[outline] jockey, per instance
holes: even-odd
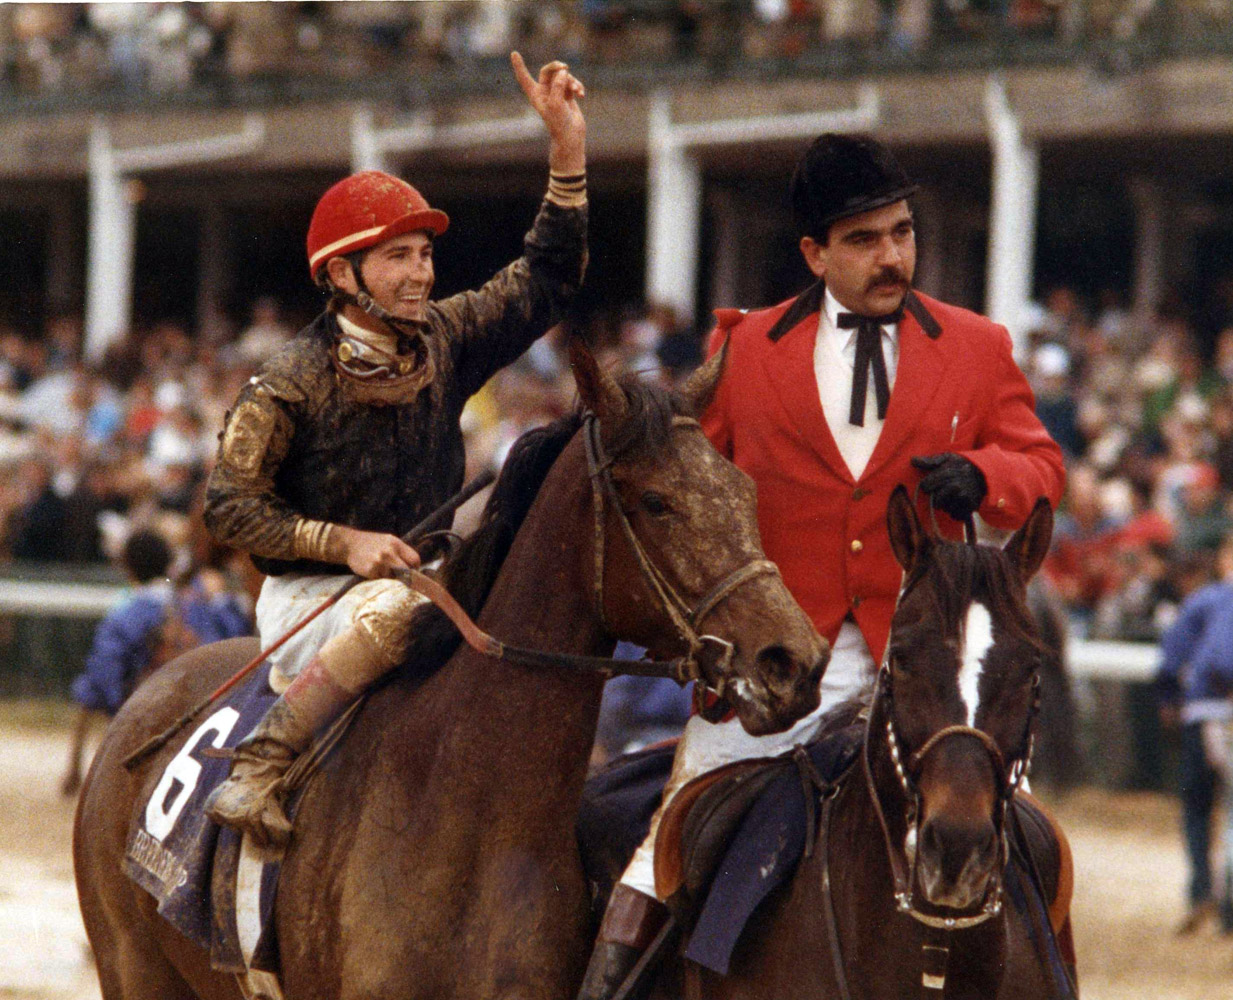
[[[205,523],[220,542],[246,550],[266,576],[255,611],[263,647],[287,633],[334,592],[348,571],[367,579],[271,655],[270,685],[281,697],[237,749],[230,776],[206,803],[212,820],[250,833],[259,844],[284,846],[291,832],[281,799],[281,778],[297,755],[365,689],[401,661],[409,645],[409,619],[423,598],[389,576],[420,563],[419,553],[399,538],[460,488],[465,470],[460,416],[467,400],[559,319],[581,285],[586,262],[585,122],[579,104],[585,89],[562,62],[548,63],[534,79],[517,53],[511,55],[515,76],[550,134],[548,190],[521,256],[479,289],[431,303],[434,238],[446,231],[448,219],[407,182],[383,172],[368,171],[349,176],[326,191],[313,212],[306,241],[311,276],[330,296],[328,308],[262,367],[241,392],[229,415],[205,500]]]
[[[759,527],[766,555],[779,566],[786,585],[832,647],[819,709],[783,733],[753,738],[734,717],[712,724],[699,715],[687,722],[652,830],[615,886],[580,996],[587,1000],[612,997],[664,920],[665,908],[656,896],[652,853],[659,819],[674,794],[692,778],[738,759],[776,755],[808,741],[818,730],[820,715],[864,688],[883,656],[901,579],[886,527],[886,509],[896,484],[918,484],[947,537],[960,537],[962,521],[976,513],[999,530],[1019,527],[1042,495],[1056,506],[1064,484],[1063,456],[1035,415],[1031,389],[1014,361],[1007,329],[973,313],[914,292],[915,235],[908,197],[917,190],[887,149],[870,138],[825,133],[810,145],[795,170],[790,189],[803,259],[818,281],[795,298],[761,311],[720,310],[709,351],[729,344],[725,372],[702,426],[718,450],[751,476],[757,486]]]

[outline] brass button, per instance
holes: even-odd
[[[354,351],[350,343],[344,341],[338,344],[337,352],[337,356],[340,362],[346,363],[352,359],[354,355]]]
[[[1005,508],[1007,502],[1005,498],[999,498],[995,506],[1000,509]]]
[[[852,552],[858,554],[863,550],[863,542],[859,539],[853,539],[850,546]]]
[[[404,358],[399,360],[398,365],[398,370],[399,374],[404,375],[410,373],[413,367],[413,360],[409,358]]]
[[[854,501],[858,501],[870,495],[871,491],[858,487],[853,491],[851,499]]]

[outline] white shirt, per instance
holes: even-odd
[[[825,418],[837,446],[853,478],[859,480],[877,443],[884,421],[878,418],[872,369],[869,375],[864,426],[858,427],[849,422],[858,328],[843,329],[838,326],[838,314],[848,311],[835,300],[828,288],[820,313],[813,358],[815,376]],[[898,324],[882,326],[882,346],[889,384],[893,389],[898,363]]]

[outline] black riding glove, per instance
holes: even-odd
[[[954,453],[940,453],[931,455],[912,457],[911,464],[925,474],[920,483],[920,487],[930,498],[933,505],[957,521],[966,520],[979,508],[987,493],[987,485],[984,475],[978,467],[966,458]]]

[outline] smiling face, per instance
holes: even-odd
[[[836,221],[831,224],[827,241],[821,244],[809,236],[802,238],[799,249],[813,274],[824,280],[829,291],[844,308],[860,315],[877,316],[894,311],[902,302],[914,275],[916,252],[913,220],[906,199],[886,206]]]
[[[421,323],[426,317],[428,297],[435,280],[432,235],[423,229],[385,240],[364,254],[360,266],[364,284],[374,301],[397,319]],[[337,287],[354,296],[359,289],[349,262],[343,257],[330,259],[328,266],[330,278]]]

